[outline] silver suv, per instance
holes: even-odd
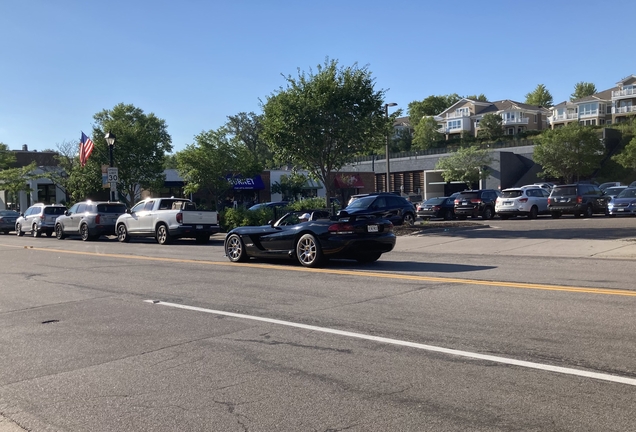
[[[52,204],[36,203],[30,207],[16,220],[15,227],[16,235],[23,236],[27,231],[34,237],[40,237],[43,233],[50,237],[54,231],[55,223],[58,216],[64,214],[66,207],[60,204]]]
[[[80,236],[83,241],[94,240],[98,239],[101,235],[115,235],[115,224],[118,217],[122,214],[126,213],[127,208],[125,204],[117,202],[99,202],[90,200],[77,203],[57,219],[55,226],[56,237],[61,240],[69,236]]]

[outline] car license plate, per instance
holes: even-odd
[[[368,232],[378,232],[378,225],[368,225]]]
[[[196,229],[203,229],[203,225],[196,225]]]
[[[626,210],[622,208],[621,208],[615,210],[621,212],[624,211]]]

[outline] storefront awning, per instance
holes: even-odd
[[[308,178],[305,184],[302,188],[303,189],[321,189],[323,188],[320,182],[315,181],[310,178]]]
[[[257,175],[251,178],[245,178],[239,175],[233,176],[235,177],[229,176],[227,177],[228,181],[233,185],[233,190],[261,190],[265,189],[265,187],[261,175]]]
[[[355,189],[364,188],[364,184],[362,180],[359,175],[355,174],[337,174],[335,177],[335,184],[336,188],[341,189],[350,189],[357,188]]]

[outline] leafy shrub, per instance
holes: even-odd
[[[239,206],[238,208],[227,208],[219,213],[221,228],[226,232],[239,226],[258,226],[267,224],[270,220],[274,219],[274,210],[270,208],[262,208],[255,210],[248,210]],[[281,215],[280,210],[277,214]]]

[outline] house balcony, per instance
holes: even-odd
[[[599,110],[591,110],[593,111],[583,113],[579,113],[579,117],[580,119],[591,118],[598,118],[599,116]]]
[[[510,118],[506,119],[502,118],[502,125],[526,125],[530,122],[528,117],[523,117],[521,118]]]
[[[453,128],[443,127],[439,129],[436,131],[442,134],[456,134],[461,133],[464,131],[468,131],[472,130],[468,127],[461,127]]]
[[[570,112],[569,113],[557,114],[554,115],[550,117],[548,117],[548,121],[551,122],[567,121],[572,120],[578,120],[578,113]]]
[[[636,111],[636,106],[624,106],[622,107],[616,107],[612,108],[612,113],[615,114],[620,114],[635,113]]]
[[[459,113],[456,112],[452,113],[447,113],[445,118],[448,119],[452,119],[470,117],[471,115],[471,113],[470,112],[466,113],[462,112]]]
[[[613,91],[612,92],[612,100],[629,98],[636,97],[636,89],[632,88],[628,89],[621,90]]]

